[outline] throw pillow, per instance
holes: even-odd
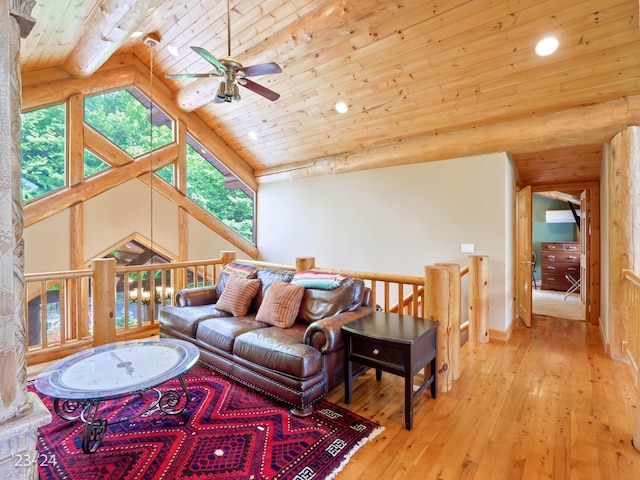
[[[229,275],[224,290],[215,306],[215,309],[229,313],[235,316],[243,316],[247,314],[252,301],[258,292],[261,282],[257,279],[248,279],[242,278],[236,275]]]
[[[291,328],[295,322],[297,316],[304,291],[304,287],[280,281],[275,281],[267,292],[265,297],[257,312],[256,321],[267,323],[282,328]]]
[[[340,274],[333,274],[324,272],[312,271],[302,271],[295,274],[291,282],[293,284],[301,285],[306,288],[315,288],[325,290],[332,290],[338,287],[346,280],[350,278],[348,275]]]

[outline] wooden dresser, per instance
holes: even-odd
[[[576,281],[580,276],[580,242],[541,242],[541,271],[542,283],[541,288],[544,290],[560,290],[565,291],[573,284],[564,276],[568,272]]]

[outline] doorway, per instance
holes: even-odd
[[[544,191],[532,194],[531,226],[532,238],[532,314],[545,317],[560,318],[581,321],[585,321],[585,304],[581,295],[582,283],[580,263],[582,247],[581,242],[581,222],[580,197],[560,191]]]
[[[584,312],[579,314],[580,319],[595,324],[599,322],[600,298],[600,195],[598,182],[582,182],[573,184],[554,184],[536,185],[518,190],[517,203],[531,203],[533,195],[545,192],[556,192],[580,198],[579,233],[577,240],[580,244],[579,259],[579,288],[569,293],[568,299],[564,298],[570,288],[542,288],[542,280],[540,270],[542,266],[542,248],[535,258],[537,275],[532,275],[534,259],[532,253],[533,208],[526,209],[529,213],[517,216],[529,217],[528,221],[518,221],[518,224],[526,224],[528,228],[516,228],[516,265],[529,264],[528,277],[520,272],[521,268],[516,268],[516,306],[530,304],[529,315],[523,315],[518,307],[517,316],[523,320],[526,326],[530,326],[530,316],[532,312],[534,295],[538,296],[542,290],[548,292],[557,291],[561,296],[562,302],[577,301],[579,291],[579,300]],[[519,197],[526,190],[530,191],[527,202]],[[553,314],[547,316],[564,318],[565,314]],[[560,198],[567,205],[566,198]],[[578,274],[572,278],[577,281]],[[525,260],[527,255],[531,262]],[[544,222],[546,223],[546,212]]]

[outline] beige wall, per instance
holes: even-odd
[[[491,290],[490,329],[506,331],[512,321],[513,259],[513,166],[504,153],[379,169],[333,176],[317,177],[296,181],[261,185],[258,199],[258,247],[264,260],[291,265],[297,256],[314,256],[319,266],[423,276],[424,266],[438,262],[454,262],[466,266],[468,254],[460,252],[460,243],[474,243],[475,253],[490,256]],[[136,233],[150,238],[150,187],[138,180],[132,180],[85,202],[85,256],[88,260]],[[70,213],[66,211],[25,229],[25,269],[27,273],[70,269]],[[157,193],[154,197],[154,243],[177,256],[179,235],[185,235],[177,229],[177,207]],[[238,250],[192,217],[187,220],[188,260],[217,258],[221,250]]]
[[[51,272],[69,270],[71,265],[70,234],[70,211],[66,210],[24,229],[23,237],[25,248],[24,260],[25,264],[24,273],[30,273]]]
[[[267,261],[292,264],[297,256],[314,256],[318,266],[423,276],[425,265],[441,262],[467,263],[468,254],[460,253],[461,243],[474,243],[476,254],[489,255],[491,286],[490,328],[504,332],[511,323],[513,268],[513,169],[510,159],[502,153],[386,168],[261,185],[258,200],[258,246],[262,258]]]
[[[149,186],[140,180],[133,179],[85,202],[85,261],[89,260],[116,246],[136,233],[150,240],[150,212],[151,198]],[[71,250],[70,219],[69,209],[26,228],[24,233],[25,245],[25,273],[47,272],[69,270],[71,265],[70,254]],[[159,193],[155,193],[153,197],[154,224],[153,243],[177,258],[179,249],[179,236],[185,233],[178,230],[178,207]],[[234,246],[211,231],[196,220],[189,218],[187,225],[190,233],[187,246],[189,260],[218,258],[221,250],[237,250]]]

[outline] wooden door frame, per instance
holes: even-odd
[[[588,285],[582,287],[586,288],[587,302],[585,312],[585,320],[595,325],[599,325],[600,317],[600,302],[601,296],[600,281],[601,277],[600,260],[601,256],[600,247],[601,238],[600,203],[600,185],[599,181],[531,185],[532,193],[552,191],[575,191],[590,190],[591,234],[587,253],[587,267],[590,272]]]

